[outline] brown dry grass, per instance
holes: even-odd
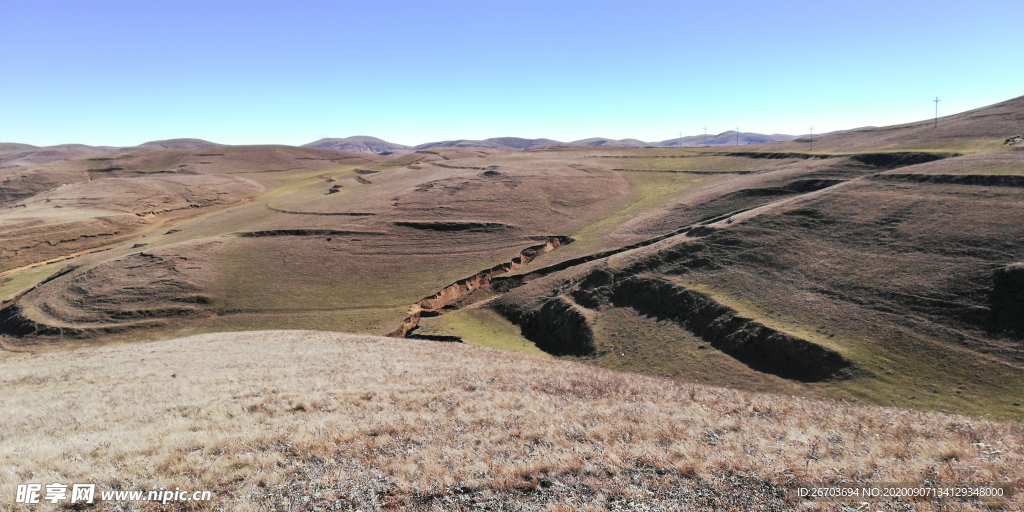
[[[1024,95],[1009,100],[953,115],[940,117],[936,123],[929,119],[900,125],[881,127],[814,138],[814,149],[819,151],[844,152],[848,151],[933,150],[940,149],[968,154],[999,148],[1006,138],[1021,132],[1024,127]],[[803,140],[771,143],[756,146],[757,150],[786,151],[807,151],[810,145]]]
[[[843,483],[948,481],[970,483],[1024,483],[1024,428],[1021,424],[718,389],[471,346],[305,331],[267,331],[204,335],[162,342],[33,353],[0,352],[0,381],[4,391],[0,414],[0,487],[11,493],[18,482],[97,482],[100,488],[149,489],[155,486],[213,490],[216,498],[209,508],[294,510],[322,507],[453,509],[477,501],[502,509],[621,510],[643,502],[657,509],[807,508],[786,491],[796,486]],[[908,506],[930,511],[928,502]]]

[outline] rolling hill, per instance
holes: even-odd
[[[141,144],[136,147],[143,148],[166,149],[199,149],[219,146],[219,144],[214,143],[200,139],[192,139],[185,138],[181,139],[170,139],[166,140],[152,141]]]
[[[469,148],[480,148],[513,149],[517,150],[563,144],[557,141],[549,139],[527,139],[515,137],[500,137],[481,140],[457,140],[425,143],[414,147],[418,150],[456,147]]]
[[[366,153],[386,155],[407,153],[410,148],[404,145],[391,143],[374,137],[366,136],[354,136],[345,138],[326,138],[301,146],[310,148],[327,149],[356,153]]]
[[[1024,133],[1024,100],[1024,96],[954,115],[937,118],[937,122],[929,120],[884,127],[874,127],[815,139],[814,146],[822,151],[838,152],[891,150],[940,149],[950,151],[973,152],[1001,147],[1005,139],[1015,134]],[[807,140],[769,144],[758,148],[767,151],[807,150],[809,145]]]

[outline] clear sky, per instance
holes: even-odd
[[[591,1],[297,1],[1,0],[0,13],[0,141],[46,145],[75,142],[97,145],[133,145],[156,139],[192,137],[230,144],[302,144],[321,138],[367,134],[407,145],[446,139],[515,136],[574,140],[594,136],[655,140],[734,129],[766,133],[803,133],[906,122],[931,117],[937,95],[941,116],[1024,95],[1024,28],[1019,1],[701,1],[697,2]]]

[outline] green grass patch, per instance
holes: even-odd
[[[927,145],[923,145],[919,143],[910,143],[886,148],[885,151],[912,151],[935,152],[955,152],[965,154],[977,153],[1002,147],[1005,139],[978,139],[976,140],[957,140],[946,142],[932,142]]]
[[[349,309],[310,311],[245,313],[219,315],[200,321],[188,335],[218,332],[293,329],[328,331],[384,335],[396,328],[405,315],[405,308],[357,308]]]
[[[326,237],[304,236],[230,239],[225,247],[215,256],[219,277],[209,287],[219,310],[230,313],[235,311],[307,318],[305,311],[361,310],[389,309],[403,312],[422,298],[432,295],[449,284],[511,258],[520,250],[514,247],[503,254],[497,251],[489,255],[469,255],[462,257],[431,253],[390,257],[385,254],[353,254],[371,243],[380,247],[400,241],[381,236],[379,242],[367,241],[354,242],[342,237],[335,237],[329,242]],[[388,329],[371,333],[380,334],[396,329],[403,316],[399,315]],[[314,328],[300,322],[288,325],[295,328]],[[352,332],[368,332],[362,329]],[[366,238],[357,235],[351,238]]]
[[[765,310],[774,309],[768,304],[760,304],[746,293],[740,299],[729,289],[689,283],[680,278],[672,278],[677,284],[709,295],[722,304],[769,327],[835,350],[854,362],[859,373],[855,378],[807,385],[807,394],[832,398],[854,399],[861,402],[912,409],[944,411],[1005,419],[1024,419],[1024,407],[1015,404],[1024,403],[1024,371],[1021,367],[963,347],[935,341],[925,336],[916,336],[915,340],[897,344],[888,340],[875,338],[870,333],[841,330],[825,319],[800,317],[798,312],[766,314]]]
[[[723,172],[760,170],[765,167],[767,161],[738,156],[699,155],[676,158],[639,158],[618,159],[603,163],[615,169],[666,171],[699,172]]]
[[[631,308],[607,308],[595,313],[592,325],[597,353],[594,357],[573,358],[583,363],[620,371],[628,371],[692,382],[761,392],[768,391],[784,394],[802,393],[802,385],[776,376],[755,371],[728,355],[712,347],[706,342],[675,323],[641,315]]]
[[[538,348],[533,343],[522,336],[519,327],[511,323],[489,308],[483,307],[472,307],[444,314],[438,317],[421,320],[420,332],[424,334],[459,336],[465,343],[487,347],[513,351],[545,357],[552,357]]]
[[[606,236],[618,226],[644,212],[671,203],[678,194],[689,188],[713,178],[709,176],[681,173],[653,172],[624,172],[623,175],[629,183],[632,190],[630,198],[617,209],[570,235],[575,239],[574,243],[558,251],[559,259],[569,258],[618,247],[624,244]],[[662,232],[651,232],[651,237],[663,234]],[[528,272],[531,267],[526,267],[518,272]]]
[[[0,299],[7,299],[27,289],[43,280],[63,268],[66,263],[63,262],[50,265],[42,265],[38,267],[26,269],[15,273],[0,277]]]

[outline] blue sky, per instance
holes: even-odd
[[[592,136],[654,140],[734,129],[766,133],[800,133],[905,122],[931,117],[937,95],[941,116],[1024,95],[1024,66],[1019,62],[1024,40],[1019,1],[935,2],[874,1],[842,2],[557,2],[511,1],[435,2],[88,1],[2,0],[0,8],[0,141],[46,145],[71,142],[99,145],[133,145],[160,138],[195,137],[230,144],[303,144],[320,138],[366,134],[409,145],[444,139],[513,136],[574,140]]]

